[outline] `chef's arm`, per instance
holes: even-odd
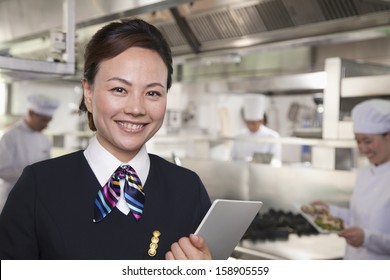
[[[4,166],[0,167],[0,178],[4,180],[5,181],[16,181],[20,176],[20,172],[15,172],[16,170],[16,168],[11,168],[13,167],[7,168],[1,168]]]
[[[15,161],[16,160],[13,151],[12,146],[7,145],[6,141],[1,141],[0,144],[0,178],[6,181],[16,181],[19,177],[21,174],[21,169],[16,166]]]
[[[390,254],[390,234],[386,234],[381,232],[373,232],[369,230],[363,229],[364,231],[364,241],[363,246],[370,250],[379,254],[388,255]]]

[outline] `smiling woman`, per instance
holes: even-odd
[[[115,57],[101,62],[93,85],[89,84],[87,80],[83,79],[84,97],[83,101],[88,111],[92,116],[93,125],[96,129],[96,136],[102,146],[123,162],[127,162],[137,154],[141,148],[160,128],[163,122],[167,100],[167,68],[159,55],[154,51],[138,47],[131,47]]]
[[[171,85],[172,61],[170,49],[158,29],[144,21],[135,19],[110,23],[97,32],[88,44],[85,53],[85,69],[82,84],[84,93],[79,107],[81,112],[87,113],[90,129],[96,133],[86,150],[34,164],[26,168],[10,194],[0,218],[0,259],[200,259],[211,259],[210,252],[203,239],[192,234],[196,229],[211,205],[209,197],[198,175],[187,169],[180,167],[157,156],[147,153],[145,143],[161,128],[166,109],[168,91]]]
[[[345,228],[339,232],[339,236],[345,238],[347,245],[344,259],[390,259],[390,226],[388,222],[388,214],[390,210],[390,190],[389,186],[390,176],[390,101],[379,99],[372,99],[361,102],[352,109],[352,115],[355,137],[360,152],[365,155],[371,164],[358,172],[354,189],[349,208],[343,208],[318,201],[311,203],[314,205],[319,205],[328,209],[329,214],[335,217],[340,217],[345,223]]]

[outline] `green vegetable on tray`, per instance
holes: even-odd
[[[339,218],[328,215],[320,215],[316,217],[314,221],[316,225],[325,230],[332,231],[339,231],[343,229],[344,229],[344,227],[343,220]]]

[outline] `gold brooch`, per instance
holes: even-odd
[[[148,255],[152,257],[156,255],[157,247],[158,249],[159,236],[161,235],[160,231],[156,230],[153,231],[153,237],[152,235],[151,241],[148,252]]]

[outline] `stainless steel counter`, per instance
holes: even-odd
[[[353,171],[326,170],[311,168],[285,166],[276,168],[268,165],[242,162],[226,162],[207,160],[197,160],[181,159],[182,165],[198,173],[206,187],[212,200],[218,198],[248,200],[261,200],[264,204],[260,212],[262,214],[271,209],[280,209],[285,211],[298,212],[297,206],[319,199],[341,206],[347,206],[352,193],[356,175]],[[268,240],[250,241],[253,239],[243,239],[235,251],[232,257],[242,259],[341,259],[344,254],[345,246],[345,240],[335,234],[299,235],[290,232],[287,240]]]
[[[305,236],[299,236],[295,234],[290,234],[288,240],[272,241],[255,241],[243,240],[236,248],[233,254],[233,257],[239,259],[277,259],[284,260],[282,259],[295,260],[313,260],[318,259],[318,260],[341,259],[344,254],[346,244],[344,239],[337,236],[337,234],[324,234]]]
[[[273,167],[269,165],[243,162],[181,159],[182,165],[198,173],[202,180],[212,200],[219,198],[226,199],[253,200],[261,200],[264,204],[261,211],[266,211],[271,208],[297,212],[297,205],[301,205],[311,201],[320,199],[341,206],[347,206],[352,193],[356,176],[355,172],[350,171],[326,170],[311,168],[286,166],[280,167]]]

